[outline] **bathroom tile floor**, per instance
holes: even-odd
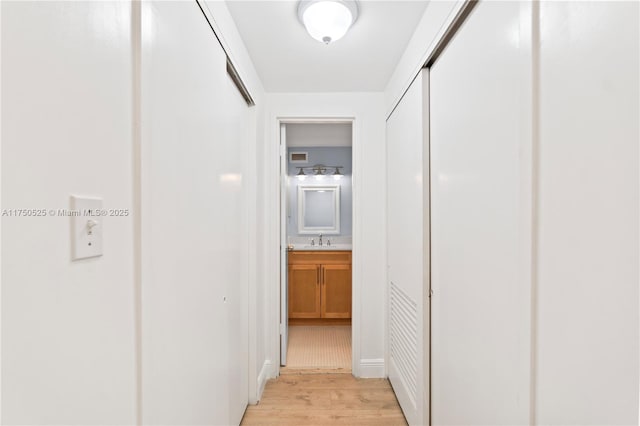
[[[289,327],[289,336],[286,369],[314,368],[334,369],[351,369],[351,326],[293,326]]]

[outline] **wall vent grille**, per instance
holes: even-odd
[[[290,152],[289,158],[289,162],[292,163],[301,163],[307,164],[308,162],[308,152]]]
[[[404,385],[406,390],[414,405],[416,404],[417,394],[417,364],[418,358],[417,349],[418,345],[417,332],[417,306],[401,289],[392,282],[390,284],[390,315],[389,322],[390,356],[393,362],[397,367],[400,378]]]

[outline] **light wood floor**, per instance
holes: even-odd
[[[248,407],[241,425],[332,425],[336,424],[349,425],[382,425],[386,426],[407,424],[388,381],[384,379],[357,379],[349,374],[287,374],[271,380],[267,383],[261,400],[258,405]]]

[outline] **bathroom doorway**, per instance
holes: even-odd
[[[352,235],[353,223],[352,122],[308,122],[282,123],[280,129],[282,151],[281,168],[281,371],[316,370],[351,373],[352,359]]]

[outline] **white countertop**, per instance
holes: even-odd
[[[292,244],[294,252],[295,251],[335,251],[352,250],[352,244],[338,243],[328,245],[324,244],[321,246],[317,245],[303,244]]]

